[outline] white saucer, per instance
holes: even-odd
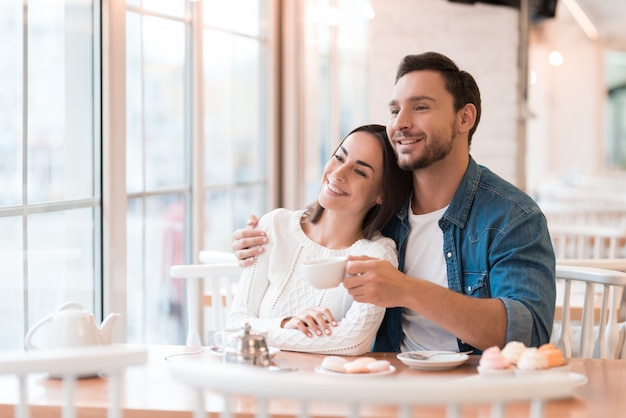
[[[362,377],[367,377],[382,376],[391,374],[395,372],[396,370],[394,366],[390,366],[388,370],[378,372],[360,373],[344,373],[325,369],[318,365],[314,370],[318,373],[326,375],[339,376]]]
[[[221,357],[223,356],[223,352],[221,347],[217,346],[209,346],[205,348],[207,352]],[[268,350],[269,352],[270,358],[274,358],[281,350],[278,348],[272,346],[268,346]]]
[[[438,354],[438,355],[426,360],[419,360],[409,357],[409,352],[405,352],[397,355],[398,359],[411,368],[420,370],[435,371],[448,370],[457,367],[469,359],[469,355],[453,352],[444,352],[447,354]],[[411,353],[423,354],[427,355],[435,352],[440,353],[443,351],[415,351]]]

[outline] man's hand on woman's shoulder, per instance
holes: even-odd
[[[256,229],[259,219],[254,215],[252,215],[248,218],[247,227],[235,230],[232,236],[233,240],[232,247],[235,255],[239,261],[239,265],[242,267],[247,267],[253,264],[256,257],[264,252],[263,245],[268,242],[265,232]]]

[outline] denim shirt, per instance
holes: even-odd
[[[519,189],[478,164],[470,157],[469,165],[457,190],[448,208],[438,223],[443,233],[443,251],[446,264],[449,289],[472,297],[483,298],[499,298],[504,303],[507,314],[506,342],[519,341],[529,346],[538,346],[549,341],[553,323],[556,293],[555,284],[555,257],[545,217],[535,202]],[[402,307],[387,308],[374,345],[374,351],[399,352],[402,339]],[[399,253],[399,269],[403,272],[406,253],[406,238],[409,232],[408,216],[410,208],[410,198],[403,209],[384,227],[382,232],[396,241]],[[460,351],[474,349],[476,354],[481,351],[457,339]]]

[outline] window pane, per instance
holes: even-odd
[[[60,1],[29,0],[28,51],[28,202],[58,201],[79,198],[89,198],[93,196],[93,158],[84,158],[93,156],[93,63],[93,28],[91,24],[92,9],[90,4],[78,2],[72,6]]]
[[[141,203],[141,199],[130,199],[128,207],[128,295],[128,323],[130,340],[135,342],[156,343],[184,343],[186,332],[184,312],[184,282],[170,277],[170,266],[183,263],[184,257],[184,228],[186,215],[184,201],[180,196],[167,195],[145,198],[145,205]]]
[[[94,234],[96,222],[100,223],[92,208],[79,209],[30,215],[28,231],[28,280],[29,326],[54,311],[66,301],[74,301],[82,304],[87,311],[94,312],[96,291]]]
[[[261,84],[260,53],[259,41],[241,37],[234,37],[232,51],[236,51],[233,56],[233,71],[235,82],[232,87],[232,101],[234,117],[231,122],[233,126],[233,139],[236,147],[235,154],[236,158],[235,165],[235,180],[239,183],[259,180],[264,178],[264,163],[266,159],[263,147],[265,143],[263,134],[264,130],[261,124],[261,117],[266,115],[262,112],[260,84]],[[238,115],[245,115],[245,123],[243,123]]]
[[[3,272],[0,276],[0,332],[2,336],[0,340],[0,350],[14,349],[23,347],[24,327],[24,272],[23,259],[22,216],[0,218],[0,265]]]
[[[206,30],[204,55],[205,111],[204,115],[205,137],[205,180],[207,184],[223,184],[235,182],[256,181],[265,178],[265,157],[264,123],[266,115],[261,105],[262,95],[261,88],[260,47],[258,41],[216,31]]]
[[[0,206],[7,205],[16,205],[22,203],[22,160],[23,132],[22,128],[23,90],[23,57],[22,50],[23,12],[20,1],[0,1],[0,58],[0,89],[1,93],[0,98]]]
[[[144,69],[143,78],[145,121],[145,136],[146,186],[147,190],[156,190],[184,186],[185,176],[185,66],[185,28],[183,23],[150,17],[144,17],[143,25]]]
[[[69,300],[79,302],[99,318],[101,305],[101,221],[99,203],[99,160],[100,138],[96,134],[95,116],[100,96],[100,80],[94,69],[94,59],[99,56],[99,28],[94,28],[94,16],[101,5],[94,6],[92,0],[15,0],[0,2],[0,86],[2,90],[0,97],[0,261],[4,274],[0,274],[0,334],[2,338],[0,349],[23,349],[25,330]]]
[[[153,11],[171,16],[179,17],[183,17],[185,13],[185,4],[186,0],[143,0],[139,3],[146,9]]]
[[[203,21],[205,25],[215,28],[219,28],[234,32],[251,36],[259,36],[259,24],[261,19],[260,10],[260,0],[231,0],[227,1],[221,0],[203,0]]]
[[[233,118],[234,109],[231,89],[234,82],[232,67],[232,41],[233,35],[214,30],[204,30],[204,64],[203,68],[204,80],[204,126],[205,152],[204,167],[206,184],[222,184],[234,182],[234,168],[233,127],[230,122]],[[237,115],[245,115],[237,111]]]
[[[126,16],[126,180],[127,192],[131,193],[143,191],[144,152],[143,141],[143,109],[142,100],[143,96],[142,77],[141,16],[136,13],[128,12]]]
[[[231,237],[234,229],[244,227],[250,214],[262,215],[266,210],[266,189],[265,184],[230,188],[225,188],[207,191],[205,198],[204,212],[205,233],[204,238],[205,248],[227,251],[231,251]]]
[[[128,199],[127,208],[126,231],[127,237],[126,241],[127,267],[127,335],[129,343],[142,343],[147,342],[143,340],[144,332],[145,306],[144,287],[144,248],[143,199]]]

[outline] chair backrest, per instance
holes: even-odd
[[[512,402],[530,402],[529,417],[537,418],[543,416],[544,404],[546,400],[571,396],[574,390],[573,384],[566,373],[547,373],[542,376],[517,376],[510,378],[485,378],[478,375],[465,378],[405,375],[358,378],[328,376],[310,372],[281,373],[248,366],[221,363],[199,364],[191,361],[170,364],[173,377],[194,389],[198,402],[195,418],[206,417],[208,408],[213,417],[219,404],[219,417],[231,417],[234,411],[259,418],[274,416],[296,416],[302,418],[330,413],[334,416],[356,417],[365,416],[392,416],[408,418],[414,416],[416,406],[428,408],[428,416],[432,415],[432,407],[444,407],[449,417],[460,417],[463,407],[471,405],[485,405],[491,409],[491,417],[503,417],[506,413],[506,404]]]
[[[235,290],[242,270],[233,254],[226,255],[216,252],[221,256],[210,259],[207,255],[200,259],[208,264],[175,265],[171,267],[170,274],[174,278],[187,280],[187,325],[188,329],[186,345],[199,346],[207,343],[207,332],[220,330],[225,328],[227,315],[233,300]],[[203,315],[206,309],[207,315]]]
[[[75,393],[75,382],[78,377],[101,375],[109,379],[109,393],[108,418],[114,418],[121,417],[120,399],[121,381],[121,374],[127,367],[144,364],[147,360],[147,351],[143,348],[119,345],[111,346],[85,346],[77,348],[57,349],[23,352],[0,352],[0,375],[14,375],[19,389],[19,402],[16,406],[15,418],[26,418],[30,416],[28,407],[29,399],[27,380],[30,375],[41,374],[46,374],[63,380],[64,401],[62,418],[72,418],[76,416],[74,399]]]
[[[566,357],[576,357],[587,358],[594,357],[615,359],[619,357],[621,351],[620,342],[624,337],[619,335],[618,320],[623,291],[626,284],[626,273],[613,270],[587,267],[562,265],[556,264],[556,275],[557,281],[562,281],[560,300],[557,300],[557,306],[562,306],[562,316],[560,324],[556,324],[557,332],[553,337],[555,344],[564,351]],[[575,283],[582,284],[584,289],[582,297],[582,316],[579,325],[574,326],[570,309],[573,296],[572,288]],[[574,327],[580,332],[574,337]],[[599,288],[597,299],[595,289]]]
[[[626,257],[626,228],[622,228],[611,226],[606,226],[583,224],[561,224],[549,223],[548,226],[557,259],[611,258]]]

